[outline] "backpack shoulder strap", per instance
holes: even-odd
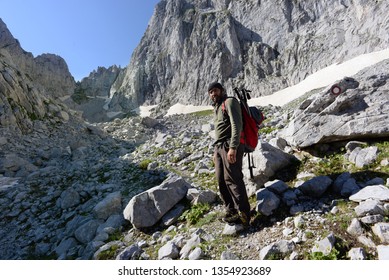
[[[223,114],[228,115],[226,108],[226,104],[225,104],[227,100],[228,99],[233,98],[231,99],[235,99],[237,100],[235,97],[231,96],[227,96],[227,98],[223,101],[221,107],[222,105],[222,108]]]

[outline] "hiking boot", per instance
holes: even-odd
[[[232,215],[228,215],[228,216],[226,215],[222,220],[227,223],[230,224],[236,224],[241,223],[240,215],[238,214],[234,214]]]
[[[240,214],[236,214],[228,218],[224,218],[223,221],[229,224],[242,224],[245,229],[249,227],[250,223],[250,221],[246,214],[242,213],[239,215]]]
[[[245,228],[249,227],[250,223],[250,219],[245,213],[241,213],[240,217],[241,223]]]
[[[235,215],[237,215],[237,212],[236,211],[232,211],[228,210],[226,211],[225,211],[224,215],[220,218],[223,222],[227,222],[224,220],[228,220]]]

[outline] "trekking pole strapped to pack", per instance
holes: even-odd
[[[243,124],[243,128],[240,143],[244,145],[245,149],[244,148],[245,152],[248,156],[248,160],[250,173],[250,177],[253,178],[253,168],[255,168],[253,158],[252,154],[250,160],[250,155],[255,149],[258,143],[258,133],[259,127],[262,123],[265,118],[261,110],[256,107],[250,107],[247,102],[247,101],[251,99],[250,92],[252,91],[243,88],[239,90],[238,88],[234,88],[234,91],[240,102],[242,113]]]

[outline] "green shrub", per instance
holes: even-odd
[[[277,129],[275,127],[271,127],[265,126],[259,130],[259,134],[269,134]]]
[[[200,218],[196,224],[196,227],[200,228],[205,225],[209,224],[215,220],[217,216],[217,214],[215,213],[211,213],[206,215],[202,218]]]
[[[148,165],[153,161],[149,159],[146,159],[142,161],[139,163],[139,168],[143,170],[147,170]]]
[[[321,252],[313,252],[309,257],[310,260],[336,260],[338,259],[339,251],[336,249],[334,247],[328,255],[326,255]]]
[[[74,102],[78,104],[81,104],[89,100],[88,96],[86,94],[85,90],[80,88],[77,88],[74,92],[74,94],[70,96]]]
[[[188,224],[196,224],[204,215],[206,213],[210,210],[210,205],[208,204],[204,204],[200,203],[194,205],[183,213],[182,218],[187,221]]]
[[[165,154],[167,154],[167,150],[163,149],[164,148],[161,148],[157,149],[155,153],[156,155],[157,156]]]
[[[108,249],[101,252],[100,253],[97,257],[96,259],[99,260],[110,260],[114,259],[118,249],[119,249],[119,246],[117,245],[113,245]]]

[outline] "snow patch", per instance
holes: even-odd
[[[330,85],[346,76],[353,76],[365,68],[373,65],[381,61],[389,58],[389,48],[384,50],[376,52],[361,55],[340,64],[334,64],[315,72],[299,83],[295,85],[276,92],[271,95],[251,99],[249,104],[253,106],[264,106],[269,105],[282,106],[312,90]]]
[[[199,106],[189,105],[185,105],[178,103],[174,105],[168,110],[168,111],[166,115],[167,116],[178,114],[187,114],[196,112],[200,111],[211,110],[214,108],[211,106]]]
[[[389,59],[389,48],[383,50],[361,55],[340,64],[336,63],[320,70],[310,75],[306,79],[295,85],[276,92],[270,95],[257,98],[252,98],[248,103],[252,106],[265,106],[267,105],[282,106],[312,90],[328,86],[346,76],[352,76],[365,68],[373,65],[386,59]],[[203,106],[183,105],[178,103],[172,106],[168,111],[167,116],[177,114],[185,114],[212,109],[212,106]]]

